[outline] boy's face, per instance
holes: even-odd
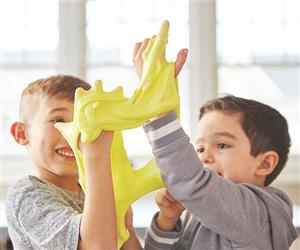
[[[69,180],[78,179],[78,174],[76,162],[73,152],[69,145],[62,135],[54,126],[55,122],[71,122],[73,119],[73,101],[65,100],[61,98],[53,97],[48,98],[44,97],[37,97],[30,101],[30,106],[34,106],[32,117],[28,117],[28,123],[26,126],[26,132],[28,141],[27,148],[39,176],[59,185],[60,182],[65,182]]]
[[[199,157],[205,166],[214,171],[225,178],[237,183],[248,183],[257,184],[255,173],[259,163],[259,157],[254,157],[250,155],[251,146],[248,138],[244,132],[240,124],[240,114],[231,114],[218,111],[211,111],[204,115],[199,122],[197,130],[197,141],[196,146]]]

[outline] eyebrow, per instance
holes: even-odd
[[[213,136],[217,136],[221,137],[219,136],[227,137],[231,139],[236,140],[237,138],[232,134],[228,132],[217,132],[213,134]],[[203,138],[199,138],[196,140],[196,144],[200,143],[201,140],[203,140]]]
[[[228,137],[235,140],[237,139],[234,135],[228,132],[216,132],[218,133],[214,133],[214,135],[219,136],[223,136]]]
[[[68,111],[68,109],[63,107],[59,108],[56,108],[52,110],[51,110],[49,114],[50,114],[60,111]]]

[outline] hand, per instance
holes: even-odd
[[[121,250],[138,250],[142,249],[142,248],[136,235],[133,225],[133,214],[132,209],[130,206],[125,217],[125,225],[130,234],[129,239],[125,242],[121,248]]]
[[[113,131],[107,131],[103,130],[100,134],[95,140],[90,143],[83,143],[80,138],[79,136],[78,143],[78,147],[82,153],[83,154],[87,157],[92,158],[97,158],[105,155],[106,156],[110,157],[110,151],[114,133]]]
[[[142,42],[137,42],[135,45],[133,53],[133,61],[139,80],[141,80],[143,69],[143,60],[142,56],[150,40],[151,39],[147,38]],[[186,61],[188,53],[188,49],[184,48],[185,49],[182,49],[178,52],[177,57],[175,64],[175,68],[174,75],[175,79],[177,77]]]
[[[171,196],[167,189],[163,188],[164,189],[160,189],[156,195],[155,200],[160,209],[160,211],[156,221],[158,227],[162,230],[166,231],[170,231],[174,230],[177,223],[182,213],[185,209],[182,205]]]
[[[137,42],[134,49],[133,54],[133,61],[139,80],[141,80],[143,71],[143,53],[147,47],[148,44],[150,40],[151,39],[147,38],[141,43],[142,42]],[[186,61],[188,53],[188,49],[182,49],[177,53],[177,58],[175,64],[174,77],[176,78],[177,77]],[[165,113],[163,113],[156,117],[151,118],[150,121],[157,119],[165,115]]]
[[[132,209],[130,206],[126,214],[125,219],[125,225],[127,229],[129,232],[134,231],[133,222],[133,214]]]

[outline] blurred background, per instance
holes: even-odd
[[[300,48],[300,0],[218,0],[214,1],[162,0],[105,0],[83,1],[25,0],[0,1],[1,60],[0,89],[1,106],[0,111],[1,187],[0,222],[2,242],[6,240],[4,205],[6,192],[10,184],[22,176],[32,173],[30,164],[25,149],[15,143],[9,133],[10,124],[18,118],[19,99],[23,89],[34,80],[56,74],[70,74],[84,79],[91,83],[98,79],[103,81],[105,90],[111,90],[120,85],[124,87],[126,96],[129,98],[139,83],[132,64],[132,52],[135,43],[157,33],[163,20],[168,19],[171,23],[166,55],[169,61],[175,61],[177,53],[180,49],[186,47],[190,51],[188,60],[179,78],[181,101],[181,120],[184,128],[194,142],[199,107],[207,100],[227,93],[264,102],[278,109],[288,120],[292,142],[291,152],[287,165],[282,174],[274,184],[288,192],[296,205],[300,205],[300,163],[299,158],[300,120],[299,90]],[[142,167],[151,157],[150,147],[142,130],[138,128],[124,132],[126,148],[134,167]],[[153,200],[154,194],[150,194],[133,205],[135,226],[142,229],[149,225],[153,214],[157,209]],[[300,209],[295,205],[295,224],[300,225]],[[300,249],[300,245],[295,245],[294,249]]]

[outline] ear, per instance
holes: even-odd
[[[266,176],[270,174],[275,168],[279,160],[279,156],[277,152],[273,151],[267,151],[267,152],[260,154],[259,159],[260,157],[260,162],[256,170],[255,174],[258,176]]]
[[[16,142],[21,145],[27,145],[28,143],[28,139],[25,131],[25,127],[24,123],[18,122],[14,122],[11,126],[11,127],[10,131]]]

